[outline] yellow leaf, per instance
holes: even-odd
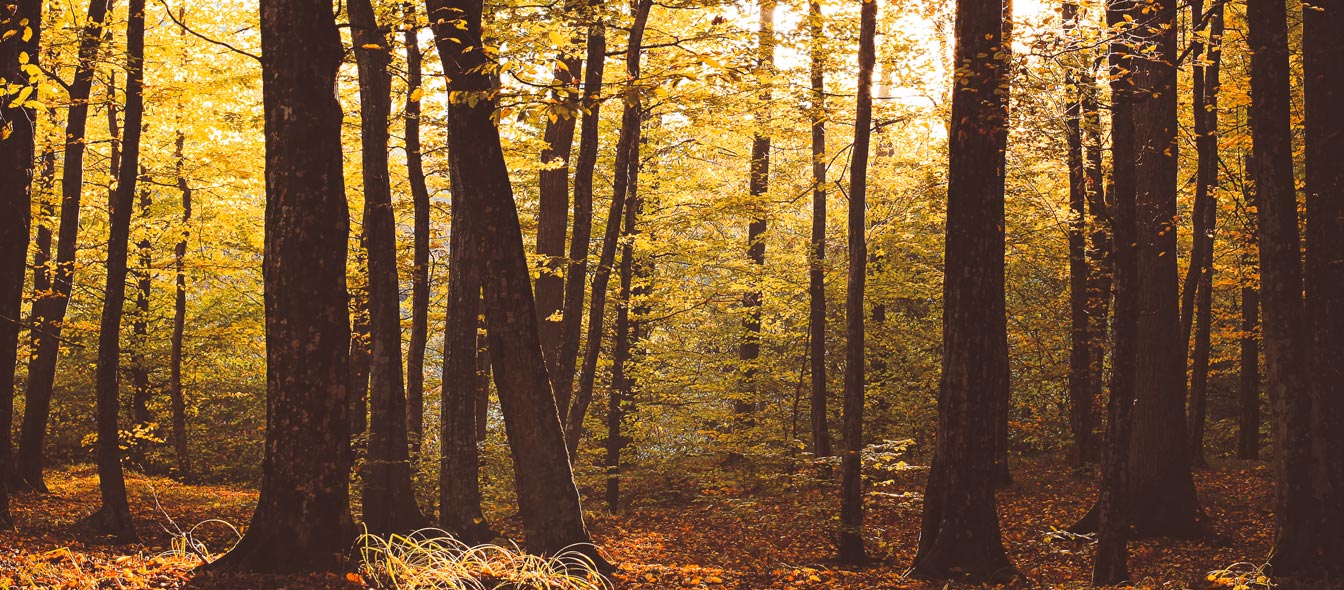
[[[419,102],[423,96],[423,88],[416,88],[411,92],[409,99],[413,102]]]

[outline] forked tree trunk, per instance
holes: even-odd
[[[845,563],[858,564],[867,560],[863,539],[862,440],[865,378],[864,300],[866,283],[867,250],[865,213],[868,163],[872,122],[872,80],[876,54],[875,45],[877,14],[877,0],[865,0],[862,5],[858,58],[859,67],[854,141],[852,154],[848,214],[848,268],[846,306],[846,361],[843,410],[843,436],[845,447],[841,460],[840,530],[838,536],[838,559]]]
[[[1006,64],[1002,58],[1004,4],[999,0],[958,0],[956,11],[956,63],[961,64],[952,100],[944,296],[943,362],[939,396],[938,434],[926,491],[919,547],[912,573],[922,578],[964,577],[974,581],[1002,582],[1018,576],[1002,545],[991,473],[995,467],[995,407],[1007,378],[1004,260],[1004,173],[999,154],[1002,134],[1006,134]]]
[[[18,472],[26,484],[39,491],[47,491],[42,474],[43,449],[55,378],[60,339],[73,284],[81,202],[89,99],[107,14],[112,5],[112,0],[90,0],[78,51],[78,60],[69,92],[70,105],[66,118],[61,185],[62,201],[56,248],[55,268],[50,291],[46,296],[35,298],[32,311],[34,329],[31,333],[28,386],[18,456]]]
[[[335,569],[350,546],[354,531],[349,512],[349,421],[347,399],[350,334],[346,285],[349,215],[343,180],[341,138],[342,113],[334,89],[343,51],[331,4],[320,0],[263,0],[261,7],[262,71],[266,142],[267,204],[264,264],[267,352],[267,426],[260,495],[250,526],[236,547],[209,567],[218,570],[282,571]]]

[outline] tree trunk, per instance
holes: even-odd
[[[1112,210],[1114,206],[1108,197],[1104,182],[1102,132],[1097,82],[1091,65],[1078,69],[1079,83],[1082,87],[1081,108],[1082,133],[1085,150],[1084,164],[1089,231],[1088,256],[1088,300],[1090,369],[1089,404],[1087,411],[1087,453],[1084,457],[1085,462],[1097,462],[1101,457],[1096,431],[1098,425],[1097,406],[1103,395],[1105,365],[1108,343],[1110,301],[1112,296],[1113,269]]]
[[[993,428],[994,463],[992,473],[995,486],[1000,487],[1011,486],[1013,480],[1009,466],[1009,419],[1012,411],[1008,354],[1007,329],[995,333],[992,364],[998,372],[993,391],[995,395],[992,401],[994,417]],[[1002,62],[1002,80],[994,92],[1002,94],[1002,100],[998,102],[998,107],[1002,112],[1003,132],[994,136],[997,142],[995,157],[997,169],[1005,171],[1008,137],[1011,126],[1009,92],[1013,75],[1013,0],[1002,0],[1002,38],[995,58]],[[996,181],[993,185],[997,191],[996,202],[1003,202],[1005,194],[1005,183]]]
[[[408,27],[404,34],[407,65],[407,97],[404,116],[406,160],[413,210],[413,251],[411,328],[406,361],[407,429],[412,458],[417,458],[422,450],[424,427],[424,361],[428,330],[428,311],[430,295],[430,202],[423,165],[420,131],[422,80],[422,56],[415,27]],[[412,4],[407,4],[408,17],[413,16]]]
[[[862,437],[865,378],[864,297],[866,282],[867,251],[865,222],[867,174],[872,121],[872,79],[875,60],[875,42],[878,0],[866,0],[862,5],[858,60],[859,64],[854,144],[852,154],[848,214],[848,269],[846,307],[846,362],[843,409],[843,436],[845,447],[841,463],[840,530],[838,536],[838,559],[843,563],[857,564],[867,561],[863,538]]]
[[[8,503],[12,453],[11,442],[14,390],[22,297],[27,248],[32,222],[31,210],[35,148],[35,123],[38,114],[32,105],[14,104],[14,98],[0,99],[0,124],[7,136],[0,144],[0,220],[0,295],[0,530],[9,529],[13,524]],[[38,82],[37,77],[25,74],[21,62],[37,60],[39,46],[42,2],[36,0],[22,0],[0,6],[0,31],[12,33],[0,42],[0,77],[15,84]],[[26,30],[18,24],[22,21],[28,22]],[[27,54],[27,60],[19,60],[20,53]]]
[[[44,493],[47,489],[42,476],[43,448],[54,384],[61,333],[73,284],[82,190],[88,103],[107,14],[113,0],[90,0],[85,26],[81,33],[77,64],[69,91],[70,105],[66,119],[62,172],[62,204],[58,231],[55,266],[50,290],[46,296],[35,297],[32,312],[34,330],[30,331],[32,354],[29,360],[29,375],[18,460],[18,473],[28,485]]]
[[[150,384],[150,367],[146,358],[146,350],[148,343],[148,325],[149,307],[152,284],[152,244],[146,235],[136,242],[138,269],[130,273],[135,277],[136,288],[135,311],[133,315],[130,360],[130,373],[132,384],[131,416],[133,432],[150,428],[153,418],[149,408],[149,403],[153,393]],[[145,455],[149,442],[136,437],[127,443],[131,464],[142,472],[147,470]],[[142,184],[138,202],[142,219],[148,221],[152,203],[151,192]],[[140,167],[142,176],[145,170]]]
[[[169,390],[172,419],[172,440],[176,456],[178,476],[182,478],[190,478],[192,473],[187,438],[185,400],[182,385],[182,368],[186,310],[186,280],[185,260],[192,213],[192,191],[184,173],[185,158],[184,153],[185,135],[179,130],[176,141],[176,178],[182,201],[182,225],[180,237],[174,249],[174,262],[176,271],[174,316],[171,340]]]
[[[578,388],[564,424],[567,449],[571,461],[576,460],[578,445],[583,433],[583,422],[593,396],[598,359],[600,355],[608,284],[619,240],[622,216],[631,187],[632,176],[630,172],[636,163],[642,118],[642,104],[635,83],[639,81],[644,29],[652,5],[651,0],[638,0],[627,44],[626,72],[629,83],[626,94],[616,157],[612,199],[599,261],[593,277],[587,335],[587,345],[580,373]]]
[[[825,254],[827,192],[825,121],[826,113],[824,81],[825,57],[823,46],[825,20],[818,0],[809,0],[810,57],[811,61],[811,134],[813,186],[811,242],[811,265],[809,274],[810,330],[810,361],[811,383],[810,409],[813,450],[816,457],[828,457],[832,455],[832,443],[828,426],[826,379],[826,312],[824,262]]]
[[[371,347],[370,316],[367,276],[354,278],[355,282],[363,279],[363,283],[356,282],[350,285],[348,291],[351,304],[351,334],[349,350],[349,382],[347,392],[350,424],[349,432],[352,448],[359,447],[368,428],[369,411],[368,396],[369,391],[372,353]],[[355,255],[354,268],[367,268],[367,255],[366,240],[361,230]]]
[[[621,261],[619,267],[620,294],[617,307],[616,332],[613,351],[612,384],[608,400],[606,454],[605,460],[606,476],[606,498],[609,510],[613,513],[619,511],[621,471],[620,453],[629,440],[622,434],[622,423],[634,401],[633,379],[628,375],[626,365],[632,357],[631,351],[635,337],[633,331],[634,323],[631,318],[632,286],[635,262],[634,244],[641,205],[637,192],[640,163],[640,144],[636,144],[630,157],[628,199],[624,214],[624,222]]]
[[[130,0],[126,34],[127,70],[123,152],[117,175],[117,185],[110,205],[106,284],[100,325],[95,379],[97,439],[95,446],[102,506],[89,518],[94,525],[120,543],[132,543],[137,539],[128,504],[122,464],[118,425],[120,346],[120,329],[125,298],[130,221],[139,174],[139,157],[143,115],[144,0]]]
[[[1001,540],[992,479],[984,476],[995,469],[995,405],[1007,383],[1006,326],[1004,279],[1004,172],[999,154],[1006,128],[1006,63],[1002,58],[1004,4],[999,0],[958,0],[956,11],[956,63],[961,64],[952,102],[944,293],[943,362],[939,396],[938,434],[927,487],[919,546],[912,573],[923,578],[966,577],[973,581],[1003,582],[1019,576],[1006,556]]]
[[[1068,382],[1069,402],[1069,423],[1072,436],[1072,443],[1069,463],[1076,469],[1084,468],[1093,452],[1092,421],[1092,344],[1088,315],[1091,293],[1088,283],[1089,273],[1086,247],[1086,222],[1087,182],[1082,143],[1082,90],[1069,92],[1065,109],[1070,212],[1068,237],[1069,251],[1071,328],[1070,333],[1070,357]],[[1062,10],[1064,32],[1071,51],[1077,51],[1073,38],[1078,19],[1078,5],[1066,0]],[[1076,71],[1082,67],[1071,63],[1065,73],[1065,88],[1078,88]]]
[[[1344,6],[1337,1],[1303,6],[1303,53],[1305,113],[1305,175],[1307,202],[1306,309],[1315,329],[1308,335],[1312,353],[1309,360],[1314,404],[1313,436],[1319,441],[1316,448],[1319,503],[1328,510],[1322,517],[1320,544],[1324,548],[1320,562],[1337,575],[1344,569],[1344,542],[1339,533],[1344,524],[1344,433],[1337,425],[1344,421],[1344,369],[1339,361],[1344,358],[1344,173],[1338,165],[1344,153],[1344,117],[1337,105],[1344,96],[1344,40],[1339,33],[1344,23]]]
[[[448,116],[450,165],[454,193],[463,195],[457,215],[473,217],[479,225],[485,315],[495,380],[514,459],[517,494],[529,551],[548,555],[572,547],[584,553],[604,568],[609,567],[590,542],[565,448],[565,442],[540,345],[535,307],[521,233],[499,135],[492,119],[496,103],[490,94],[495,80],[479,69],[486,63],[481,36],[482,4],[480,0],[428,0],[429,14],[450,91],[460,98],[450,103]]]
[[[599,0],[589,0],[586,67],[584,78],[579,152],[575,166],[573,213],[573,224],[565,280],[560,349],[556,373],[553,377],[555,401],[563,424],[567,419],[572,396],[582,329],[585,289],[592,228],[593,182],[600,141],[599,127],[606,48],[605,25],[601,13]]]
[[[390,175],[387,152],[389,140],[388,123],[391,104],[390,49],[386,35],[378,23],[370,0],[349,0],[348,8],[360,87],[361,134],[364,203],[364,227],[367,250],[368,297],[372,348],[370,377],[371,411],[367,453],[362,476],[363,521],[369,532],[376,535],[406,534],[423,527],[425,520],[417,506],[411,480],[406,402],[402,371],[399,280],[397,271],[396,224],[391,201]]]
[[[331,570],[338,567],[355,531],[350,517],[348,479],[350,462],[348,402],[350,334],[346,282],[349,218],[342,171],[341,133],[342,113],[334,91],[343,52],[331,5],[319,0],[264,0],[261,5],[262,67],[266,143],[267,203],[264,267],[267,350],[267,427],[260,496],[251,524],[235,549],[211,565],[211,569],[266,571]]]
[[[1241,290],[1241,336],[1239,340],[1240,352],[1238,442],[1238,458],[1254,460],[1259,458],[1260,438],[1260,393],[1259,348],[1256,336],[1259,320],[1259,301],[1258,292],[1255,287],[1243,286]]]
[[[1294,576],[1324,568],[1317,540],[1320,508],[1313,493],[1312,404],[1305,372],[1308,362],[1301,290],[1302,282],[1290,120],[1290,75],[1286,7],[1271,0],[1249,0],[1247,5],[1248,43],[1251,52],[1251,125],[1258,212],[1261,291],[1264,320],[1262,329],[1266,359],[1266,387],[1271,401],[1274,467],[1277,483],[1275,510],[1276,534],[1269,562],[1275,576]]]
[[[768,132],[770,105],[772,94],[768,80],[774,69],[774,53],[775,47],[773,14],[777,0],[761,0],[760,7],[757,52],[758,83],[762,85],[760,99],[762,103],[755,116],[756,131],[752,142],[749,185],[751,221],[748,226],[748,257],[755,270],[750,274],[754,277],[746,282],[753,287],[742,295],[741,305],[744,310],[743,328],[744,333],[738,350],[742,390],[734,400],[734,412],[738,426],[750,427],[753,422],[749,415],[755,412],[756,385],[755,378],[760,350],[760,339],[762,294],[757,285],[759,273],[765,262],[765,249],[764,235],[767,229],[767,205],[765,201],[769,185],[770,151],[771,141]]]

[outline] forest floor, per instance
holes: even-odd
[[[850,570],[833,562],[835,488],[828,484],[796,488],[764,480],[742,485],[678,475],[677,481],[633,481],[635,505],[612,517],[592,502],[590,524],[595,540],[620,568],[613,578],[614,587],[641,590],[681,588],[766,589],[848,589],[947,588],[901,577],[913,556],[919,527],[924,470],[908,468],[869,489],[866,520],[872,566]],[[173,532],[203,522],[196,535],[215,541],[210,548],[218,552],[233,540],[233,533],[215,518],[239,527],[247,523],[256,499],[255,490],[224,486],[196,486],[134,475],[127,481],[143,545],[115,546],[102,543],[78,522],[98,505],[97,480],[91,466],[55,470],[49,475],[50,495],[20,495],[13,504],[18,531],[0,533],[0,588],[59,588],[350,589],[364,587],[357,573],[296,576],[192,575],[200,558],[171,553]],[[1140,588],[1210,588],[1209,573],[1239,562],[1255,562],[1267,555],[1272,529],[1272,483],[1264,463],[1228,461],[1195,474],[1202,502],[1218,535],[1213,541],[1143,540],[1132,545],[1131,571]],[[999,493],[999,511],[1007,550],[1032,587],[1084,587],[1089,576],[1092,548],[1086,540],[1070,539],[1056,531],[1084,512],[1095,495],[1090,481],[1044,461],[1022,461],[1016,465],[1017,483]]]

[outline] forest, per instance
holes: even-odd
[[[1344,588],[1344,142],[1344,0],[213,0],[0,0],[0,589],[282,588],[519,590],[1092,588],[1274,590]]]

